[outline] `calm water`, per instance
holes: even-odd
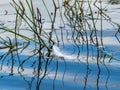
[[[68,23],[67,19],[63,16],[64,12],[64,8],[61,8],[62,18],[59,10],[57,13],[55,24],[55,28],[56,32],[53,32],[53,40],[56,42],[50,53],[51,57],[44,56],[34,55],[32,55],[36,53],[34,52],[33,51],[35,47],[35,43],[31,41],[29,47],[24,50],[21,54],[12,53],[8,54],[6,52],[10,50],[5,49],[1,49],[0,52],[0,90],[119,90],[120,88],[119,84],[120,84],[120,66],[119,57],[120,59],[119,50],[119,43],[115,36],[114,36],[117,30],[117,27],[114,27],[109,23],[105,20],[103,20],[103,29],[104,27],[103,35],[103,39],[104,45],[106,52],[102,52],[102,51],[98,53],[98,49],[93,45],[91,44],[87,46],[86,44],[82,44],[74,41],[75,40],[70,37],[74,33],[70,30],[72,29],[68,24]],[[4,25],[9,27],[12,28],[14,27],[15,19],[15,13],[14,9],[10,6],[9,1],[12,1],[10,0],[1,0],[0,5],[0,26]],[[49,16],[41,0],[35,0],[34,3],[35,7],[39,7],[41,12],[43,24],[43,30],[44,28],[48,34],[51,30],[51,24]],[[108,5],[107,12],[105,13],[109,14],[116,23],[120,20],[118,20],[119,14],[119,5]],[[51,17],[54,18],[52,14],[54,11],[52,0],[45,0],[46,5],[51,13]],[[13,42],[14,42],[14,35],[9,33],[2,33],[2,30],[0,34],[0,36],[9,42],[8,35]],[[31,37],[34,35],[30,32],[27,32],[23,30],[24,31],[19,31],[24,35]],[[111,52],[114,57],[110,63],[108,61],[110,58]],[[25,42],[26,43],[23,39],[19,38],[19,42],[21,43]],[[23,22],[22,26],[20,27],[29,27]],[[104,59],[103,53],[107,53],[110,55],[107,55]],[[100,26],[99,23],[97,23],[96,26],[99,30]],[[98,35],[100,38],[100,32],[98,29]],[[55,1],[57,6],[58,5],[58,1]],[[63,0],[59,0],[60,4]],[[106,2],[102,6],[106,6]],[[88,35],[90,34],[89,30],[88,32],[87,30]],[[62,32],[61,31],[61,27],[63,27]],[[101,60],[99,63],[96,61]],[[59,40],[59,44],[58,42],[57,40]],[[0,47],[2,47],[1,43]],[[75,34],[73,35],[76,35],[76,31]],[[58,37],[55,36],[58,35]],[[119,35],[118,38],[119,40]]]

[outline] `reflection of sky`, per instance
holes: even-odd
[[[7,11],[9,16],[9,14],[12,14],[14,13],[14,11],[13,7],[9,4],[12,3],[12,0],[0,0],[0,15],[3,14],[1,15],[5,14],[5,11]],[[15,0],[17,2],[20,0]],[[22,2],[24,1],[26,0],[22,0]],[[15,18],[13,15],[12,19],[14,17]],[[10,19],[9,17],[8,19]],[[6,20],[6,17],[5,18]]]
[[[87,81],[88,88],[90,86],[91,88],[94,88],[94,89],[96,88],[96,83],[99,83],[99,84],[101,88],[103,88],[106,89],[107,87],[105,87],[106,86],[106,83],[108,77],[109,77],[110,74],[110,78],[108,83],[109,86],[108,86],[108,89],[109,87],[115,87],[115,90],[117,87],[119,88],[118,86],[115,86],[118,85],[119,82],[120,81],[119,75],[120,76],[119,69],[110,66],[108,66],[109,68],[106,68],[106,66],[103,65],[100,65],[100,68],[98,68],[98,66],[96,64],[93,64],[93,63],[89,63],[89,68],[87,68],[87,66],[86,63],[83,62],[81,62],[82,60],[80,62],[76,62],[74,60],[72,62],[70,62],[66,60],[66,61],[64,62],[64,60],[61,60],[61,58],[53,59],[51,63],[48,64],[48,72],[51,73],[47,76],[48,77],[48,79],[45,79],[45,82],[44,82],[43,89],[42,90],[46,90],[44,88],[47,88],[45,87],[47,82],[47,85],[50,85],[48,87],[53,86],[51,85],[51,80],[53,82],[53,78],[54,78],[55,72],[56,71],[57,61],[58,61],[58,70],[57,73],[59,74],[57,75],[56,82],[58,86],[60,85],[62,86],[62,84],[60,82],[63,82],[61,77],[65,71],[65,78],[64,78],[64,82],[66,82],[64,87],[63,90],[70,90],[72,88],[72,90],[80,90],[80,88],[83,88],[79,86],[84,86],[85,80]],[[24,81],[21,79],[23,77],[19,75],[17,70],[17,66],[20,66],[15,58],[15,63],[14,63],[14,74],[15,74],[15,76],[14,77],[11,76],[11,77],[4,78],[1,80],[1,77],[0,80],[1,81],[0,84],[0,90],[1,88],[5,88],[6,87],[7,89],[11,89],[11,90],[25,90],[23,88],[26,88],[27,85],[25,83],[26,81]],[[60,51],[60,52],[57,52],[56,54],[62,54],[62,56],[64,56],[67,55],[68,58],[68,55],[76,54],[79,51],[79,48],[81,53],[84,53],[87,52],[87,47],[84,45],[84,46],[81,46],[79,45],[79,47],[75,46],[71,44],[66,43],[64,45],[66,46],[64,48],[62,46],[59,47],[61,49],[57,51]],[[6,9],[10,15],[11,13],[13,13],[11,8],[10,8],[9,1],[11,1],[11,0],[0,0],[0,21],[2,20],[4,22],[5,21],[8,22],[9,20],[8,19],[12,19],[15,17],[7,15],[5,16],[4,17],[2,16],[5,12]],[[27,79],[29,82],[31,78],[28,78],[30,74],[32,74],[33,71],[33,67],[31,67],[32,65],[31,64],[35,61],[37,62],[34,67],[36,67],[37,68],[37,65],[38,65],[38,58],[37,56],[33,58],[29,59],[24,63],[24,71],[23,74],[26,74],[26,77],[22,79]],[[110,37],[107,37],[107,36],[104,38],[104,41],[107,47],[107,50],[111,50],[113,49],[116,48],[116,50],[113,50],[115,52],[117,50],[117,48],[120,48],[117,46],[117,47],[114,47],[111,44],[114,44],[115,45],[116,42],[115,41],[111,36],[111,40],[110,40]],[[91,46],[89,47],[90,53],[93,53],[94,55],[96,55],[96,48],[94,46]],[[28,51],[26,50],[25,55],[20,56],[21,60],[24,60],[26,57],[29,57],[27,56],[29,51],[30,52],[30,49],[28,48],[29,50]],[[8,65],[8,61],[10,57],[9,56],[6,59],[4,63],[4,65],[8,65],[8,66],[11,65],[12,62],[12,60],[9,62],[10,64]],[[9,68],[6,68],[6,66],[3,66],[3,72],[9,73],[10,72],[10,69]],[[49,5],[50,3],[46,3],[48,7],[50,7],[49,9],[51,12],[54,9]],[[108,65],[112,65],[115,66],[115,65],[120,65],[118,64],[119,62],[117,62],[117,64],[113,62]],[[42,13],[45,19],[49,17],[46,16],[45,15],[48,15],[46,13]],[[108,27],[110,28],[109,25],[105,24],[105,26],[103,27],[108,28]],[[105,32],[108,35],[108,34],[111,35],[111,32],[109,32],[109,31]],[[27,32],[23,32],[25,34],[30,36],[30,33],[27,33]],[[42,62],[43,67],[45,67],[45,62]],[[42,12],[45,11],[45,9],[43,9],[43,7],[41,8],[42,9]],[[8,80],[9,82],[11,81],[12,83],[11,83],[8,85]],[[7,33],[6,36],[12,36],[10,34],[8,35]],[[5,37],[5,34],[2,36],[4,38]],[[64,53],[61,53],[61,51],[65,52],[65,54]],[[37,5],[41,4],[41,3],[37,3]],[[58,35],[60,35],[60,32],[58,32]],[[82,58],[85,61],[86,59],[85,58]],[[63,31],[64,35],[67,34],[65,33]],[[112,14],[112,17],[115,17],[113,16],[114,14]],[[16,74],[20,76],[16,76]],[[30,44],[33,45],[34,43]],[[98,72],[99,70],[100,69],[100,72]],[[71,32],[70,32],[70,35],[71,35]],[[31,45],[30,48],[32,47],[33,48]],[[116,55],[119,55],[118,53]],[[75,88],[77,87],[78,89]],[[11,24],[9,24],[10,26]],[[100,27],[98,26],[98,28]],[[110,30],[109,28],[108,30]],[[64,41],[66,40],[64,39]],[[92,52],[92,50],[94,51]],[[114,63],[115,65],[113,65]],[[77,77],[75,77],[76,75]],[[17,84],[16,82],[18,82]],[[58,88],[56,90],[58,90]],[[66,89],[64,89],[65,87]],[[44,69],[43,69],[44,72]],[[110,69],[110,72],[109,72]],[[61,75],[62,72],[62,75]],[[88,79],[88,82],[87,79]],[[35,81],[34,84],[35,84]],[[4,90],[4,89],[1,89]],[[99,23],[98,24],[99,25]],[[95,59],[96,60],[96,58]],[[87,70],[88,69],[88,71]],[[1,73],[1,71],[0,72]],[[2,74],[1,75],[2,76]],[[98,82],[97,81],[98,80]]]
[[[11,1],[13,0],[0,0],[0,4],[5,4],[10,2]]]

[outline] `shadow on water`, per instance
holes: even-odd
[[[51,0],[53,8],[52,13],[49,9],[49,6],[47,6],[47,2],[43,0],[40,1],[45,9],[45,11],[49,18],[51,26],[46,31],[43,26],[45,22],[43,16],[43,12],[39,8],[35,6],[33,1],[25,0],[26,7],[21,0],[17,2],[12,0],[11,6],[15,9],[16,14],[15,25],[14,29],[11,29],[3,25],[0,28],[3,31],[0,34],[4,34],[8,33],[8,32],[12,34],[14,38],[9,37],[5,38],[0,37],[0,48],[1,52],[0,57],[0,74],[1,72],[0,79],[0,85],[0,89],[19,90],[62,90],[104,90],[110,90],[119,89],[119,82],[120,78],[119,77],[119,73],[116,68],[108,65],[113,59],[119,61],[119,59],[115,57],[110,53],[107,50],[104,44],[103,40],[104,36],[103,25],[104,21],[106,21],[112,25],[118,28],[115,35],[119,41],[117,35],[119,32],[119,24],[113,22],[109,16],[105,12],[106,7],[102,6],[103,2],[101,0],[98,2],[97,0],[93,1],[87,0],[89,1],[82,1],[76,0],[74,1],[66,0],[62,3],[61,0]],[[60,24],[59,28],[56,28],[55,24],[60,17]],[[26,26],[24,29],[21,24],[25,24]],[[93,7],[97,9],[97,11],[93,11]],[[99,23],[100,28],[97,27],[98,23]]]

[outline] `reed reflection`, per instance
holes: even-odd
[[[12,5],[16,12],[16,16],[15,25],[14,29],[10,29],[6,27],[0,27],[0,29],[6,32],[12,33],[14,36],[14,42],[8,35],[7,39],[0,37],[0,45],[1,43],[0,50],[6,50],[7,52],[1,53],[0,58],[1,67],[1,71],[9,75],[1,75],[1,78],[5,78],[6,76],[13,77],[19,76],[27,85],[25,88],[27,90],[36,90],[45,89],[49,87],[51,90],[55,90],[59,89],[58,86],[63,88],[64,90],[68,87],[68,83],[78,85],[78,90],[80,89],[87,90],[90,86],[98,90],[102,88],[108,89],[109,85],[109,81],[110,73],[108,66],[106,64],[106,57],[108,56],[111,58],[113,58],[106,50],[104,46],[103,37],[103,19],[113,24],[109,17],[104,13],[104,9],[102,5],[102,1],[99,2],[100,8],[97,4],[97,0],[93,2],[88,0],[89,1],[82,1],[76,0],[74,1],[64,0],[63,5],[59,4],[59,1],[51,0],[53,8],[53,11],[50,12],[45,0],[41,0],[47,12],[50,19],[51,28],[49,28],[49,32],[44,29],[42,20],[44,19],[41,11],[38,6],[36,9],[32,0],[25,0],[26,7],[21,0],[18,3],[14,0],[12,0],[11,6]],[[55,28],[55,24],[58,16],[60,16],[64,25],[64,29],[63,27]],[[28,28],[22,29],[24,32],[28,32],[32,33],[30,37],[23,33],[19,33],[21,32],[21,28],[20,28],[23,23],[27,24]],[[96,8],[98,12],[95,17],[94,13],[92,9],[92,4]],[[96,25],[100,21],[100,30],[98,33],[98,29]],[[27,52],[25,51],[29,51],[29,55],[21,55]],[[64,8],[65,11],[63,13],[60,8]],[[66,22],[63,21],[63,17],[66,18]],[[116,36],[119,32],[119,28],[116,34]],[[100,78],[104,75],[104,79]],[[58,15],[58,10],[61,11]],[[69,27],[66,30],[66,26]],[[88,6],[87,8],[84,6]],[[48,84],[48,86],[44,84]]]

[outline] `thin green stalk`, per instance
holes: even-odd
[[[21,34],[17,33],[12,30],[7,28],[8,27],[0,27],[1,30],[5,30],[6,31],[14,34],[28,41],[30,41],[34,42],[38,44],[42,44],[44,46],[49,50],[51,49],[47,46],[42,38],[39,39],[41,39],[41,43],[33,39]]]

